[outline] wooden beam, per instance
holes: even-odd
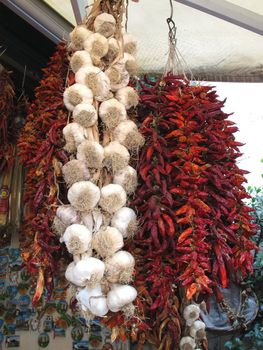
[[[258,34],[263,36],[263,16],[225,0],[173,0],[180,3],[191,7],[224,20]]]

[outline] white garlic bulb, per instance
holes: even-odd
[[[138,224],[137,220],[136,215],[133,209],[127,207],[123,207],[118,210],[115,213],[112,218],[111,223],[112,227],[116,228],[120,231],[124,238],[129,238],[133,236],[136,232],[138,228]]]
[[[114,184],[118,184],[122,186],[128,195],[134,193],[137,187],[138,182],[137,179],[137,173],[135,169],[128,165],[128,166],[120,170],[114,174],[113,181]]]
[[[86,251],[90,250],[91,246],[92,234],[89,230],[88,228],[83,225],[79,224],[73,224],[68,227],[67,228],[62,238],[61,237],[61,242],[65,242],[67,248],[69,252],[70,253],[74,255],[85,253]]]
[[[81,290],[77,293],[76,297],[82,309],[85,311],[89,310],[93,314],[98,317],[102,317],[108,312],[107,301],[105,296],[103,296],[100,285],[96,285],[95,287],[91,288],[86,288]]]
[[[137,93],[132,87],[128,86],[122,88],[117,91],[115,97],[118,101],[124,105],[127,110],[138,105],[139,101],[139,97]]]
[[[85,50],[81,50],[75,52],[70,59],[70,65],[73,72],[76,73],[81,67],[86,66],[91,66],[92,64],[92,60],[89,53]]]
[[[135,288],[131,286],[127,285],[121,285],[115,284],[117,285],[113,285],[113,287],[111,291],[107,294],[107,304],[109,309],[113,312],[117,312],[121,310],[124,306],[131,303],[135,300],[137,296],[137,292]]]
[[[87,86],[77,83],[76,83],[68,87],[64,92],[63,97],[63,101],[66,107],[69,111],[73,111],[74,107],[81,103],[88,103],[92,104],[93,100],[93,94],[91,90]]]
[[[93,235],[92,246],[95,251],[103,258],[108,257],[112,255],[116,252],[123,247],[124,244],[122,235],[121,234],[117,229],[109,226],[105,227],[103,227],[97,232]]]
[[[92,287],[99,283],[103,277],[105,269],[105,264],[100,260],[96,258],[92,257],[87,257],[84,259],[82,259],[76,263],[72,273],[73,277],[73,279],[80,281],[79,287],[80,286],[88,286]]]
[[[199,320],[196,320],[192,325],[190,328],[190,335],[194,338],[199,339],[197,340],[205,339],[206,335],[205,328],[206,328],[205,323]]]
[[[113,61],[117,59],[117,58],[120,54],[120,43],[114,38],[110,38],[108,41],[108,51],[105,57],[104,58],[109,64],[113,62]]]
[[[98,117],[96,110],[93,105],[85,103],[81,103],[76,106],[73,111],[73,120],[85,128],[88,128],[97,123]]]
[[[69,205],[62,205],[58,207],[56,211],[56,216],[64,223],[68,226],[72,224],[79,223],[80,219],[78,214],[76,210],[72,207]]]
[[[73,50],[82,50],[84,46],[84,41],[88,39],[88,37],[93,33],[87,29],[84,25],[78,25],[80,26],[76,26],[72,32],[70,34],[71,46]]]
[[[65,181],[68,186],[69,187],[73,185],[76,182],[88,180],[90,177],[90,173],[88,168],[86,164],[83,162],[79,160],[73,159],[65,164],[62,168],[62,173]]]
[[[101,103],[99,110],[99,115],[104,124],[111,130],[115,128],[120,122],[126,120],[127,118],[127,113],[125,107],[119,101],[114,98],[108,100]]]
[[[120,89],[127,86],[129,82],[130,78],[129,74],[125,68],[125,66],[124,64],[116,63],[116,64],[109,67],[105,72],[105,73],[108,77],[110,81],[110,84],[111,90],[115,92]]]
[[[122,122],[115,128],[114,133],[114,139],[120,143],[128,149],[133,151],[138,149],[143,146],[144,142],[144,138],[138,130],[137,126],[134,122],[130,120],[127,120]]]
[[[85,130],[79,124],[75,123],[68,123],[63,129],[63,135],[66,142],[64,148],[67,152],[71,153],[75,152],[77,147],[81,142],[85,140]]]
[[[99,101],[103,101],[108,99],[110,95],[110,81],[107,75],[97,67],[91,66],[92,67],[86,66],[79,69],[75,76],[75,79],[77,83],[85,85],[85,86],[91,90],[93,94],[95,99]]]
[[[125,205],[126,203],[127,198],[126,193],[123,188],[119,185],[115,184],[110,184],[101,188],[101,194],[100,198],[99,205],[102,209],[111,214],[112,214]]]
[[[137,41],[135,37],[131,34],[127,33],[124,33],[123,36],[123,42],[124,52],[126,52],[132,55],[133,53],[134,55],[137,49]]]
[[[94,33],[90,35],[84,43],[84,48],[90,53],[91,57],[95,57],[100,58],[104,57],[107,54],[108,50],[108,42],[106,38],[102,35],[98,33]]]
[[[124,55],[124,56],[119,62],[124,65],[125,69],[129,74],[130,76],[134,76],[137,73],[138,67],[135,57],[130,54],[125,52]]]
[[[200,317],[200,310],[199,306],[194,304],[189,304],[191,305],[186,306],[183,312],[183,316],[188,326],[191,326],[194,322],[195,321]]]
[[[123,284],[131,282],[132,279],[135,262],[134,258],[129,252],[121,250],[121,251],[116,252],[116,253],[106,260],[105,265],[106,265],[105,272],[106,279],[111,283],[119,283]]]
[[[91,210],[96,206],[99,201],[100,197],[100,191],[98,187],[91,182],[89,181],[81,181],[75,183],[69,188],[68,193],[68,199],[73,208],[79,211],[86,211]]]
[[[117,141],[114,141],[109,143],[105,148],[104,146],[104,159],[103,163],[106,168],[114,173],[115,173],[128,166],[130,158],[130,155],[127,149]]]
[[[65,272],[65,277],[69,282],[74,283],[73,280],[73,270],[75,266],[75,264],[76,263],[72,262],[67,266],[67,268]]]
[[[194,339],[188,336],[184,336],[186,337],[181,338],[179,345],[180,350],[194,350],[196,345]]]
[[[105,13],[103,13],[99,15],[95,18],[94,25],[95,32],[99,33],[107,38],[113,35],[115,31],[116,20],[115,19],[111,14]]]
[[[89,168],[93,168],[98,169],[102,168],[102,164],[104,157],[104,148],[98,143],[99,142],[86,140],[80,144],[77,149],[77,159],[86,163]]]

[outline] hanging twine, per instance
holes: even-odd
[[[168,74],[179,75],[183,76],[186,80],[187,79],[186,72],[189,72],[190,78],[193,81],[194,77],[193,73],[188,65],[179,51],[177,47],[177,40],[176,38],[177,28],[173,19],[173,5],[172,1],[174,0],[169,0],[170,4],[171,14],[170,12],[170,17],[167,18],[168,30],[169,45],[168,56],[167,62],[164,69],[163,77],[167,76]]]

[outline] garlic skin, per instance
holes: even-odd
[[[65,272],[65,277],[69,282],[74,283],[73,280],[73,270],[75,266],[75,264],[76,263],[72,262],[67,266],[67,268]]]
[[[93,209],[98,203],[100,199],[100,191],[98,187],[91,182],[89,181],[81,181],[75,183],[69,188],[67,197],[70,203],[73,207],[75,209],[79,211],[88,211]]]
[[[75,52],[70,59],[70,65],[73,72],[76,73],[81,67],[86,66],[92,66],[92,60],[89,53],[85,50],[81,50]]]
[[[122,121],[126,120],[127,118],[127,113],[125,108],[123,104],[120,103],[117,99],[113,98],[108,100],[101,103],[99,110],[99,115],[104,124],[106,125],[108,129],[112,130]]]
[[[86,25],[78,25],[80,26],[76,26],[73,31],[68,35],[70,36],[71,48],[74,50],[82,50],[84,46],[84,41],[87,40],[92,33],[92,32],[88,30],[85,26]]]
[[[99,283],[103,277],[103,276],[105,269],[105,264],[100,260],[96,258],[92,257],[88,257],[84,259],[82,259],[76,263],[74,268],[72,274],[74,280],[78,280],[79,284],[79,286],[88,286],[92,287]]]
[[[63,94],[63,100],[64,104],[68,110],[72,112],[77,105],[81,103],[88,103],[92,104],[93,100],[93,94],[91,90],[86,86],[78,83],[76,83],[70,86],[71,87],[66,88]]]
[[[55,215],[52,226],[52,230],[59,236],[62,236],[64,233],[67,227],[67,226],[61,219],[56,216]]]
[[[127,110],[138,105],[139,101],[139,97],[137,93],[132,87],[127,86],[122,88],[117,91],[115,97],[118,101],[124,105]]]
[[[99,101],[103,101],[108,99],[110,95],[110,81],[107,75],[97,67],[91,66],[86,66],[79,69],[75,76],[75,79],[77,83],[85,85],[85,86],[91,90],[93,94],[95,99]]]
[[[67,248],[69,252],[70,253],[74,255],[85,253],[86,251],[90,250],[92,237],[92,233],[90,231],[86,226],[79,224],[73,224],[68,227],[67,228],[61,240],[61,242],[65,242]]]
[[[98,33],[92,33],[84,42],[84,47],[86,51],[88,51],[91,56],[92,57],[101,58],[105,56],[107,54],[108,50],[108,42],[106,38],[102,35]]]
[[[114,174],[113,181],[114,184],[118,184],[122,186],[126,192],[127,194],[131,194],[135,192],[136,189],[138,184],[137,177],[137,173],[135,169],[128,165],[128,166],[120,170]]]
[[[83,127],[76,123],[68,123],[63,129],[63,135],[66,142],[65,146],[64,147],[65,150],[70,153],[74,153],[79,144],[85,140],[85,131]]]
[[[110,81],[111,90],[114,92],[115,92],[120,89],[127,86],[129,82],[130,78],[129,74],[126,70],[124,65],[119,63],[109,67],[105,72],[105,73],[108,77]]]
[[[113,173],[114,174],[119,171],[128,166],[130,158],[130,155],[127,149],[117,141],[112,141],[105,147],[104,148],[104,160],[103,164],[107,169],[112,171]]]
[[[100,198],[99,205],[102,209],[111,214],[112,214],[122,207],[126,204],[127,197],[126,193],[123,188],[119,185],[115,184],[110,184],[101,188],[101,194]]]
[[[188,336],[184,336],[186,337],[181,338],[179,345],[180,350],[194,350],[196,345],[194,339]]]
[[[191,305],[186,306],[183,312],[183,316],[188,326],[191,326],[194,322],[195,321],[200,317],[200,310],[199,306],[198,306],[194,304],[189,304]]]
[[[86,311],[88,310],[94,314],[95,316],[102,317],[108,312],[107,301],[105,296],[103,296],[100,285],[97,285],[93,288],[86,288],[81,290],[77,293],[76,297],[83,310]]]
[[[58,207],[56,211],[56,215],[64,224],[68,226],[72,224],[79,223],[80,218],[77,212],[74,208],[69,205],[62,205]]]
[[[102,257],[104,258],[112,256],[113,254],[123,247],[124,244],[122,235],[121,234],[117,229],[109,226],[105,227],[103,227],[97,232],[93,235],[92,246],[95,251]]]
[[[93,217],[91,212],[81,212],[81,220],[82,224],[86,226],[90,232],[93,232],[93,226],[94,222],[93,221]]]
[[[95,210],[93,210],[92,213],[94,225],[93,226],[93,232],[97,232],[101,227],[103,223],[103,216],[99,209]]]
[[[106,55],[104,56],[104,60],[110,64],[111,63],[115,60],[117,59],[117,58],[120,54],[120,43],[114,38],[110,38],[108,41],[108,51]]]
[[[121,250],[116,253],[106,260],[105,265],[106,266],[105,270],[105,274],[107,281],[111,283],[115,283],[126,284],[132,281],[133,272],[135,264],[135,260],[134,258],[129,252]]]
[[[93,168],[98,169],[102,168],[102,164],[104,159],[104,149],[98,142],[94,141],[85,140],[78,146],[77,151],[77,159],[81,161],[86,163],[89,168]]]
[[[73,111],[73,120],[80,125],[85,128],[88,128],[96,124],[98,117],[96,110],[93,105],[85,103],[81,103],[76,106]]]
[[[107,13],[103,13],[99,15],[96,18],[94,22],[94,26],[95,32],[99,33],[102,35],[107,38],[113,35],[115,31],[116,27],[116,22],[115,18],[111,15]]]
[[[124,52],[128,53],[132,55],[136,53],[137,47],[137,41],[135,37],[131,34],[127,33],[124,33],[123,36],[123,44]]]
[[[196,320],[192,325],[190,328],[190,335],[194,338],[201,340],[206,338],[206,334],[205,329],[206,327],[205,323],[199,320]]]
[[[115,284],[117,285],[113,285],[113,287],[111,291],[107,294],[107,304],[109,309],[113,312],[117,312],[121,310],[122,308],[128,304],[132,303],[136,298],[137,297],[137,293],[136,289],[131,286],[127,285],[121,285]]]
[[[114,139],[120,143],[124,146],[129,150],[133,151],[137,150],[141,147],[143,146],[145,140],[139,131],[136,125],[133,121],[129,120],[127,120],[122,122],[115,128],[114,133]]]
[[[62,168],[62,173],[65,181],[68,187],[72,186],[75,182],[84,181],[89,179],[90,177],[90,173],[85,163],[79,160],[73,159],[65,164]]]
[[[123,207],[118,210],[115,213],[112,218],[111,222],[111,226],[114,227],[120,231],[124,238],[129,238],[131,237],[137,232],[138,226],[137,218],[135,213],[133,209],[127,207]]]

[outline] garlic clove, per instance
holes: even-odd
[[[68,123],[63,129],[63,135],[66,142],[66,144],[63,148],[70,153],[74,153],[79,144],[85,140],[85,131],[83,127],[76,123]]]
[[[194,304],[189,304],[191,305],[186,306],[183,312],[183,316],[185,320],[186,321],[188,326],[191,326],[195,320],[197,320],[200,316],[200,310],[199,306]]]
[[[82,224],[86,226],[89,230],[91,232],[93,232],[93,226],[94,222],[93,221],[93,217],[91,212],[82,212],[81,214],[81,218]]]
[[[105,276],[108,282],[111,283],[115,283],[126,284],[131,282],[134,270],[135,262],[134,258],[129,252],[121,250],[117,252],[105,261]]]
[[[85,252],[91,248],[92,234],[90,230],[86,227],[84,225],[78,224],[72,224],[66,229],[62,238],[63,242],[64,241],[69,252],[70,253],[74,255],[77,254],[81,254]]]
[[[62,236],[64,233],[67,227],[67,226],[61,219],[56,216],[55,215],[52,226],[52,230],[59,236]]]
[[[74,208],[69,205],[61,205],[60,207],[59,205],[56,211],[56,215],[64,224],[68,226],[75,223],[79,223],[80,218],[79,217],[77,212]]]

